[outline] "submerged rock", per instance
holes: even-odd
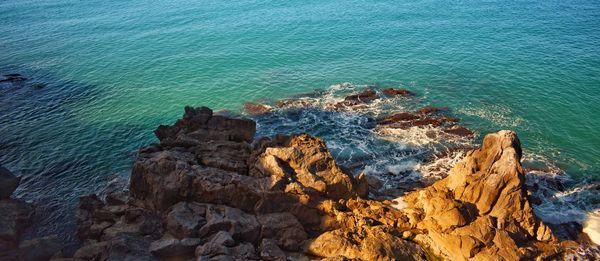
[[[247,113],[251,115],[258,115],[270,113],[273,111],[273,108],[267,105],[256,103],[250,102],[248,102],[244,104],[244,108]]]
[[[387,95],[390,96],[397,96],[408,97],[414,95],[414,93],[406,89],[396,88],[384,88],[382,92]]]

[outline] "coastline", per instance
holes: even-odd
[[[184,117],[171,126],[161,126],[154,132],[161,143],[141,148],[133,168],[129,191],[113,191],[102,200],[95,195],[81,197],[77,217],[77,236],[85,244],[74,253],[73,260],[150,259],[246,259],[285,260],[286,256],[295,260],[336,258],[377,259],[387,260],[464,259],[488,259],[497,255],[509,260],[534,258],[566,258],[577,254],[583,246],[593,250],[580,257],[593,259],[598,253],[587,237],[575,228],[575,238],[560,239],[536,216],[531,206],[520,161],[522,154],[519,140],[513,132],[503,131],[486,136],[480,149],[470,151],[449,173],[447,177],[427,186],[421,184],[404,192],[402,208],[393,207],[399,202],[387,199],[399,192],[382,189],[379,179],[364,174],[356,175],[338,165],[329,152],[323,140],[306,134],[284,135],[255,139],[256,123],[251,120],[228,117],[205,108],[187,108]],[[456,121],[438,114],[442,109],[426,108],[413,115],[401,114],[382,119],[384,125],[399,123],[399,128],[407,127],[406,122],[433,124],[454,129]],[[367,95],[358,94],[349,98],[344,106],[354,106],[370,102]],[[51,245],[52,239],[43,238],[26,244]],[[505,185],[485,185],[493,181]],[[53,253],[55,260],[62,254]]]

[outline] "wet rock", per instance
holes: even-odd
[[[256,103],[250,102],[248,102],[244,104],[244,108],[247,113],[253,115],[258,115],[270,113],[273,111],[272,107],[271,107],[267,105]]]
[[[20,182],[20,177],[17,177],[12,174],[9,170],[1,166],[0,167],[0,200],[7,199],[11,196],[18,186]]]
[[[55,236],[48,236],[24,241],[20,243],[19,248],[20,253],[23,260],[31,261],[44,260],[48,260],[57,253],[61,254],[61,252],[63,247],[61,241]]]
[[[372,89],[369,88],[362,92],[357,94],[347,96],[342,102],[338,103],[335,107],[355,106],[360,104],[369,103],[376,99],[380,98],[379,97],[376,92]]]
[[[417,110],[417,113],[424,114],[433,114],[446,111],[450,110],[446,107],[438,107],[426,106],[428,107],[424,107]]]
[[[474,135],[473,131],[461,126],[455,126],[455,127],[447,129],[444,129],[443,131],[449,134],[450,134],[462,137],[470,137],[474,136]]]
[[[577,240],[580,236],[582,232],[583,228],[584,227],[580,224],[576,222],[566,222],[568,223],[554,224],[547,224],[552,230],[552,231],[559,239],[564,240]]]
[[[406,89],[398,88],[385,88],[384,90],[383,88],[383,93],[388,96],[397,96],[408,97],[414,95],[414,93]]]

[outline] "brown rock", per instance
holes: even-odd
[[[398,88],[385,88],[387,89],[383,89],[383,93],[389,96],[397,96],[408,97],[414,95],[414,93],[406,89]]]
[[[404,240],[387,232],[382,227],[366,227],[363,229],[341,229],[323,233],[315,239],[308,243],[307,247],[307,251],[311,254],[321,257],[343,257],[352,259],[371,260],[426,260],[425,252],[416,244]]]
[[[525,187],[523,170],[520,161],[522,153],[519,140],[514,132],[502,131],[485,136],[482,148],[468,152],[464,159],[454,167],[446,178],[424,189],[410,193],[403,198],[409,207],[402,211],[406,213],[423,213],[419,215],[412,215],[411,225],[428,233],[415,236],[415,240],[430,248],[435,254],[452,259],[485,258],[500,256],[508,260],[513,260],[532,257],[539,254],[542,248],[537,248],[539,244],[555,245],[556,240],[549,228],[536,217],[530,205]]]
[[[258,115],[270,113],[273,111],[272,107],[262,104],[255,103],[251,102],[248,102],[244,104],[244,108],[246,112],[252,115]]]
[[[297,251],[302,246],[303,242],[307,239],[307,235],[303,227],[299,222],[294,215],[285,212],[283,213],[273,213],[258,216],[258,220],[261,225],[261,232],[260,234],[261,238],[269,238],[274,239],[277,244],[282,248],[291,251]]]

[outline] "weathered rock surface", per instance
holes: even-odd
[[[544,249],[542,245],[550,249],[558,243],[548,226],[536,218],[528,198],[525,186],[523,170],[520,161],[522,153],[519,141],[515,133],[508,130],[486,135],[482,147],[468,153],[465,158],[452,169],[447,177],[424,189],[410,193],[399,199],[408,206],[402,210],[409,218],[409,223],[413,229],[424,232],[417,235],[414,240],[427,247],[435,254],[456,260],[474,259],[479,260],[515,260],[532,258],[541,255]]]
[[[509,260],[560,256],[559,243],[548,227],[536,218],[528,201],[519,160],[521,153],[518,140],[513,132],[500,132],[487,137],[482,148],[469,153],[466,158],[451,171],[448,177],[427,188],[406,195],[403,199],[404,209],[395,209],[399,202],[368,200],[369,183],[366,176],[354,177],[336,164],[324,141],[306,134],[254,139],[255,125],[253,121],[214,115],[209,108],[187,108],[184,117],[171,126],[160,126],[155,132],[161,142],[141,149],[132,171],[129,195],[122,200],[103,201],[94,196],[81,197],[78,213],[78,237],[85,241],[74,257],[86,260],[190,260],[285,260],[287,256],[294,259],[357,260],[423,260],[437,257],[451,260],[482,259],[502,259]],[[373,96],[368,92],[349,99],[367,103]],[[418,114],[438,113],[431,108]]]

